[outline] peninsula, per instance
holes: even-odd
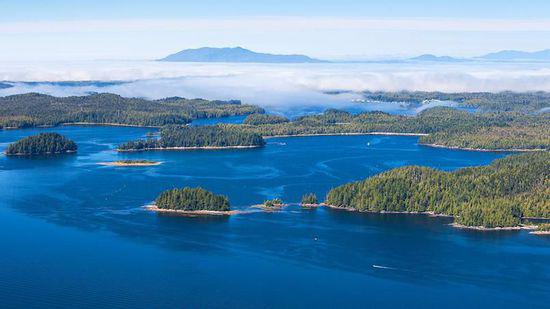
[[[370,212],[413,213],[422,213],[455,217],[455,226],[468,228],[489,230],[529,228],[535,227],[523,225],[522,218],[541,218],[550,219],[550,152],[541,152],[518,155],[512,155],[495,161],[489,166],[465,168],[452,172],[445,172],[426,167],[410,166],[394,169],[358,182],[354,182],[334,188],[327,195],[326,204],[334,208]]]

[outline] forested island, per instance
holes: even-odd
[[[316,206],[318,205],[318,201],[317,197],[314,193],[310,193],[302,196],[301,203],[302,206],[307,207]]]
[[[221,195],[217,195],[200,187],[195,188],[185,187],[180,189],[176,188],[162,192],[156,199],[154,204],[148,207],[149,210],[163,212],[171,212],[185,214],[231,214],[229,202],[227,197]]]
[[[261,206],[265,208],[279,208],[284,206],[283,202],[281,199],[277,198],[269,200],[265,200],[263,204]]]
[[[77,151],[77,145],[71,140],[57,133],[40,133],[40,134],[27,137],[9,145],[5,153],[10,156],[15,155],[47,155],[54,154],[73,153]]]
[[[213,149],[236,148],[252,148],[265,146],[265,142],[260,134],[245,131],[234,128],[227,128],[219,126],[167,126],[161,130],[159,139],[152,138],[128,142],[119,146],[118,151],[134,151],[157,150]]]
[[[48,95],[35,93],[22,94],[0,97],[0,129],[13,128],[24,128],[42,126],[55,126],[63,124],[92,124],[115,125],[145,126],[158,127],[173,124],[186,124],[194,119],[219,117],[257,113],[264,113],[263,109],[256,106],[243,104],[239,101],[211,101],[200,99],[188,99],[177,97],[168,98],[157,100],[150,100],[139,98],[126,98],[115,94],[103,93],[84,96],[56,97]]]
[[[513,155],[494,161],[491,165],[480,167],[465,168],[452,172],[445,172],[426,167],[410,166],[394,169],[358,182],[354,182],[332,189],[327,195],[326,204],[338,208],[371,212],[398,212],[427,213],[454,216],[456,226],[483,228],[515,228],[520,226],[523,218],[543,218],[550,219],[550,152],[541,152],[518,155]]]

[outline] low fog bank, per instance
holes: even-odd
[[[30,92],[38,92],[58,96],[83,95],[94,92],[110,92],[129,97],[143,97],[153,99],[174,96],[211,99],[239,99],[244,102],[259,105],[271,111],[286,114],[290,111],[306,113],[329,107],[354,109],[365,106],[351,101],[361,98],[359,92],[383,90],[388,91],[413,90],[454,92],[469,91],[550,91],[550,64],[532,63],[467,63],[461,64],[417,63],[309,64],[230,64],[174,63],[143,61],[96,61],[91,62],[43,63],[0,63],[0,81],[9,82],[13,87],[0,89],[1,96]],[[413,108],[401,107],[412,113],[420,111]],[[377,109],[396,109],[381,105]],[[339,94],[325,94],[331,91],[340,91]],[[70,82],[66,81],[87,81],[83,82]]]

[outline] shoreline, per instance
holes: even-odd
[[[324,207],[326,207],[331,209],[342,210],[352,212],[366,213],[373,214],[396,214],[419,215],[424,215],[432,217],[441,217],[454,218],[454,217],[450,215],[440,214],[436,214],[435,212],[431,211],[417,212],[405,211],[376,211],[364,210],[360,210],[350,207],[341,207],[322,203],[318,205]]]
[[[481,226],[467,226],[455,222],[448,224],[453,227],[467,230],[488,231],[498,231],[531,230],[530,234],[543,235],[550,235],[550,231],[532,231],[537,229],[536,225],[522,225],[510,227],[496,227],[492,228]],[[438,217],[455,218],[451,215],[437,214],[431,211],[423,212],[392,211],[372,211],[358,210],[354,208],[348,207],[340,207],[332,205],[320,204],[322,206],[332,209],[341,210],[351,212],[367,213],[376,214],[397,214],[420,215],[425,215],[431,217]],[[526,218],[520,218],[523,219],[528,219]]]
[[[261,136],[265,139],[281,138],[304,137],[327,136],[365,136],[369,135],[392,136],[417,136],[415,137],[430,136],[426,133],[398,132],[350,132],[348,133],[322,133],[300,134],[271,135]],[[418,145],[435,148],[441,148],[455,150],[487,152],[531,152],[548,151],[548,149],[542,149],[538,148],[534,149],[528,148],[496,149],[477,148],[453,146],[449,146],[438,144],[420,143]],[[116,150],[120,152],[166,150],[200,150],[205,149],[209,150],[232,149],[258,148],[264,146],[200,146],[198,147],[179,147],[153,148],[138,150]],[[58,125],[49,125],[35,126],[35,128],[47,128],[59,126],[102,126],[127,127],[160,129],[162,126],[152,126],[129,124],[107,123],[74,122],[72,123],[62,123]],[[3,127],[2,130],[10,130],[25,129],[27,128],[7,127]],[[189,123],[181,125],[189,125]]]
[[[263,136],[264,139],[280,138],[299,137],[305,137],[326,136],[351,136],[372,135],[395,136],[427,136],[430,134],[423,133],[419,133],[397,132],[353,132],[349,133],[313,133],[309,134],[281,135]]]
[[[213,150],[236,149],[249,149],[260,148],[264,145],[252,145],[250,146],[204,146],[182,147],[157,147],[153,148],[135,149],[126,149],[128,150],[118,149],[115,151],[120,152],[132,152],[153,151],[171,151],[169,150],[175,151],[198,150]]]
[[[318,204],[307,204],[301,203],[299,204],[301,207],[308,208],[313,208],[322,207],[322,204],[316,203]]]
[[[469,230],[486,231],[507,231],[528,230],[533,230],[537,228],[537,226],[531,225],[524,225],[509,227],[492,227],[492,228],[481,226],[467,226],[460,224],[456,223],[452,223],[448,225],[450,225],[456,228]]]
[[[254,208],[263,210],[264,211],[271,212],[280,211],[289,206],[291,206],[291,204],[281,204],[275,205],[271,207],[266,206],[263,204],[258,204],[250,206],[250,208]]]
[[[96,163],[99,165],[106,166],[128,167],[135,167],[152,166],[156,166],[161,164],[164,162],[160,162],[140,163],[127,163],[116,161],[112,162],[100,162]]]
[[[252,211],[234,210],[223,211],[205,210],[183,210],[165,209],[161,209],[154,205],[148,205],[143,207],[147,210],[158,213],[162,213],[175,214],[185,216],[228,216],[246,213],[250,213]]]
[[[435,148],[439,148],[455,150],[475,151],[484,152],[531,152],[548,151],[545,149],[529,149],[525,148],[503,149],[491,149],[477,148],[463,147],[453,146],[449,146],[438,144],[419,143],[419,145],[429,147]]]
[[[529,232],[530,234],[542,236],[550,236],[550,231],[533,231]]]
[[[158,129],[162,126],[154,126],[138,125],[130,124],[110,123],[102,123],[82,122],[69,122],[67,123],[61,123],[58,125],[63,126],[105,126],[124,127],[128,127],[149,128],[153,128]],[[50,127],[55,127],[53,126],[47,126]]]
[[[68,154],[72,154],[77,152],[77,150],[70,150],[72,151],[54,152],[36,153],[21,153],[9,154],[4,151],[3,154],[6,156],[34,156],[53,155]]]
[[[262,212],[276,212],[281,211],[285,208],[294,204],[290,203],[271,207],[264,206],[263,204],[251,205],[248,210],[237,210],[221,211],[203,210],[187,211],[183,210],[161,209],[154,205],[143,206],[146,210],[161,213],[175,214],[179,215],[192,217],[195,216],[226,216]],[[389,214],[422,215],[432,217],[439,217],[454,218],[454,216],[441,214],[437,214],[431,211],[423,212],[393,211],[377,211],[359,210],[349,207],[341,207],[320,203],[318,204],[295,204],[304,208],[309,208],[326,207],[330,209],[352,212],[372,214]],[[452,227],[465,230],[493,232],[498,231],[518,231],[525,230],[530,231],[529,234],[538,235],[550,235],[550,231],[537,231],[538,225],[526,225],[522,224],[518,226],[506,227],[467,226],[454,222],[447,224]]]

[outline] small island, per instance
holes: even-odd
[[[265,210],[278,210],[285,206],[286,206],[280,198],[274,198],[276,199],[266,200],[262,203],[264,204],[258,205],[256,206],[259,208],[261,208]]]
[[[146,206],[146,209],[153,211],[164,213],[171,213],[183,215],[231,215],[236,213],[235,211],[231,211],[228,199],[227,197],[220,195],[216,195],[211,192],[199,187],[195,188],[185,187],[180,189],[177,188],[168,190],[163,192],[158,196],[153,205]]]
[[[283,205],[282,199],[276,198],[275,199],[269,200],[264,201],[263,206],[268,207],[282,207]]]
[[[226,128],[222,126],[168,126],[161,130],[159,139],[150,138],[145,140],[140,140],[128,142],[119,146],[117,150],[121,152],[130,151],[163,150],[184,150],[207,149],[255,148],[264,146],[265,142],[261,135],[256,133],[242,131],[242,130]]]
[[[128,167],[134,167],[153,166],[160,165],[162,162],[146,160],[118,160],[120,161],[106,162],[101,162],[97,164],[107,166]]]
[[[302,196],[301,205],[303,207],[314,207],[319,206],[317,198],[315,194],[316,193],[310,193]]]
[[[77,150],[77,145],[71,140],[57,133],[39,133],[41,134],[26,137],[14,143],[9,145],[5,153],[9,156],[22,156],[43,155],[47,155],[69,153],[75,153]]]

